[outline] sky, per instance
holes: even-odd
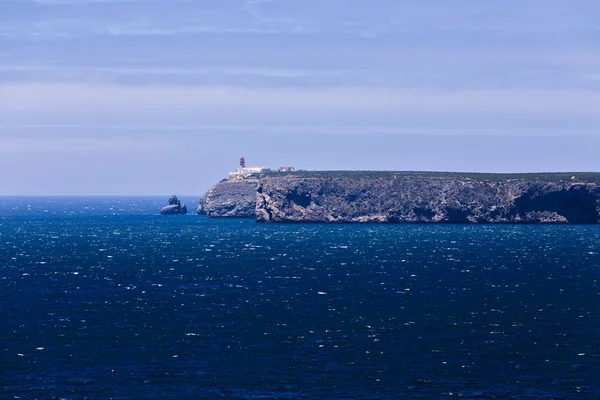
[[[594,0],[195,0],[0,0],[0,195],[200,195],[235,168],[242,154],[248,163],[276,167],[292,165],[302,169],[389,170],[434,170],[487,172],[600,171],[600,10],[600,1]]]

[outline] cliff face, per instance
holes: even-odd
[[[198,208],[198,214],[204,214],[208,217],[238,217],[242,218],[255,217],[256,193],[259,181],[258,178],[235,179],[223,180],[211,187],[208,192],[201,197]]]
[[[481,223],[600,223],[600,186],[594,181],[583,181],[572,175],[546,174],[541,179],[535,175],[523,175],[513,179],[498,175],[470,174],[460,174],[360,173],[342,173],[272,176],[261,179],[257,192],[256,207],[256,221],[273,222],[386,222],[390,223],[413,222]]]

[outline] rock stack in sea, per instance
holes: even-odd
[[[166,215],[178,215],[187,214],[187,209],[186,205],[182,202],[174,195],[170,196],[168,201],[169,205],[162,208],[161,210],[161,214]]]

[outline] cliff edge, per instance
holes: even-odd
[[[502,174],[476,174],[409,172],[331,171],[267,176],[259,180],[256,201],[256,220],[262,222],[322,222],[451,223],[600,223],[600,173]]]
[[[256,195],[259,182],[259,178],[250,177],[246,178],[235,178],[225,179],[212,186],[200,199],[198,207],[197,213],[205,215],[210,218],[222,217],[255,218],[256,199]]]

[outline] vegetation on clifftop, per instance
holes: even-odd
[[[429,178],[463,180],[492,181],[508,181],[512,180],[527,181],[554,182],[573,182],[600,183],[600,172],[547,172],[525,173],[487,173],[453,172],[417,171],[333,171],[308,171],[280,172],[267,175],[267,177],[286,177],[309,178],[341,178],[374,179],[415,178]]]

